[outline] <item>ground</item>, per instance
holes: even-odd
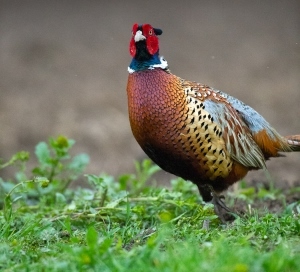
[[[139,160],[145,157],[131,134],[127,113],[126,83],[127,79],[127,67],[130,61],[128,47],[132,23],[150,23],[164,31],[160,39],[162,53],[168,61],[172,72],[184,78],[200,82],[229,93],[255,108],[283,135],[300,133],[300,90],[300,33],[299,1],[232,1],[224,3],[219,1],[196,1],[185,3],[181,1],[150,1],[146,3],[139,1],[110,1],[106,2],[98,1],[25,1],[1,0],[0,5],[0,93],[0,157],[6,159],[19,150],[33,151],[35,145],[51,136],[62,134],[76,140],[76,151],[88,153],[92,158],[87,173],[107,172],[114,175],[132,171],[133,160]],[[300,167],[300,154],[290,154],[285,158],[272,159],[268,164],[272,180],[280,187],[299,181]],[[268,179],[261,170],[247,175],[247,182],[265,183]],[[158,180],[170,180],[170,175],[160,174]],[[8,177],[11,173],[6,171],[1,174]]]

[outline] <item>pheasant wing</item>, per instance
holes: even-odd
[[[264,156],[260,148],[254,140],[249,128],[239,114],[226,98],[207,86],[185,81],[184,86],[185,91],[188,96],[194,99],[200,100],[203,104],[206,111],[212,116],[214,124],[215,122],[222,133],[219,137],[222,137],[225,143],[226,149],[232,159],[247,167],[254,168],[266,168]]]

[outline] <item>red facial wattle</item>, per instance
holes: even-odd
[[[155,36],[150,36],[146,38],[146,44],[148,51],[151,55],[153,55],[158,52],[159,46],[158,42],[158,38]]]
[[[148,52],[152,55],[153,55],[158,52],[159,46],[159,42],[157,37],[153,28],[150,24],[144,24],[142,27],[143,31],[143,34],[146,38],[146,44]]]
[[[130,41],[129,49],[130,53],[131,56],[134,57],[136,53],[136,47],[134,39],[134,37],[138,29],[138,25],[136,22],[133,26],[132,31],[132,37]]]

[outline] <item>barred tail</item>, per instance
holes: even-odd
[[[287,142],[292,151],[300,151],[300,135],[289,135],[291,136],[286,136],[283,138],[287,139]]]

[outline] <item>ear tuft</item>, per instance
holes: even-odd
[[[152,28],[154,29],[154,33],[157,35],[160,35],[164,32],[162,30],[157,28]]]

